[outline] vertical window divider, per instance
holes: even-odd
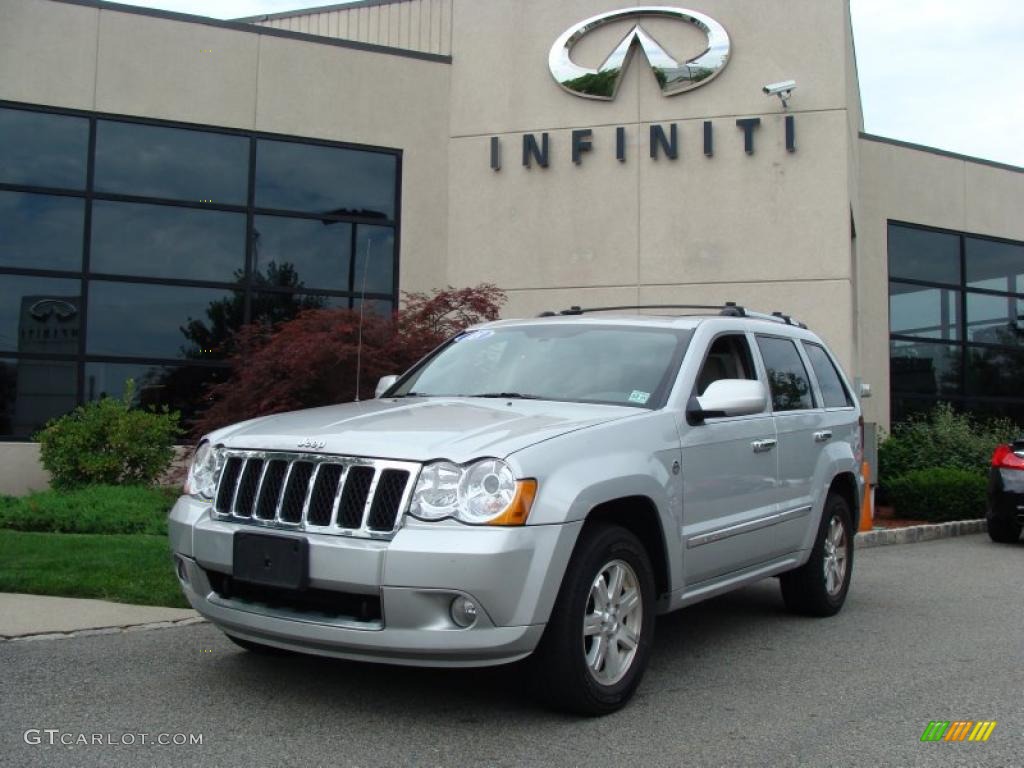
[[[246,221],[246,251],[242,285],[243,297],[243,321],[246,325],[251,322],[253,279],[253,256],[255,245],[254,238],[255,234],[254,217],[255,193],[255,180],[257,145],[257,140],[255,136],[250,136]]]
[[[959,328],[960,356],[960,379],[959,383],[961,396],[965,399],[962,401],[966,404],[968,396],[967,387],[967,373],[969,361],[967,305],[966,276],[967,272],[966,263],[966,246],[965,237],[961,234],[959,238],[960,274],[960,288],[959,292],[960,308]]]
[[[353,222],[350,227],[350,252],[351,256],[349,265],[348,286],[350,295],[348,303],[349,309],[354,309],[354,305],[356,290],[355,278],[356,268],[358,239],[357,234],[359,225]]]
[[[95,157],[97,133],[97,119],[90,116],[87,155],[86,190],[85,188],[81,275],[80,282],[78,354],[76,364],[76,399],[79,404],[83,404],[86,398],[85,361],[88,324],[88,303],[91,248],[92,215],[95,173]]]

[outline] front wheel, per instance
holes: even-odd
[[[648,659],[654,627],[654,579],[649,557],[640,541],[629,530],[613,525],[585,526],[569,565],[549,623],[534,659],[536,682],[542,696],[557,708],[587,715],[601,715],[615,711],[627,703],[640,683]]]
[[[781,575],[780,582],[783,599],[787,608],[796,613],[813,616],[832,616],[842,608],[849,588],[854,554],[852,517],[848,502],[839,494],[828,493],[818,531],[808,562],[799,568]]]

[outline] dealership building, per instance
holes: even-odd
[[[685,0],[684,6],[636,7],[624,0],[371,0],[228,22],[86,0],[0,0],[0,491],[16,492],[43,482],[31,434],[50,418],[93,398],[121,394],[126,378],[136,379],[140,403],[170,405],[190,415],[203,407],[205,386],[225,378],[224,341],[244,321],[285,319],[304,307],[359,307],[388,312],[403,292],[492,282],[507,291],[506,317],[577,306],[737,303],[800,318],[827,340],[853,378],[872,385],[865,418],[882,425],[941,400],[979,413],[1024,416],[1024,169],[864,134],[849,8],[846,0]]]

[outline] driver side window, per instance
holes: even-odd
[[[756,380],[756,374],[747,337],[742,334],[731,334],[718,337],[713,342],[697,379],[697,396],[703,395],[710,384],[721,379],[739,379]]]

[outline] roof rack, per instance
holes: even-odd
[[[575,305],[565,310],[557,311],[544,311],[537,317],[574,316],[597,312],[664,309],[717,310],[720,316],[745,317],[781,323],[806,329],[807,325],[796,320],[789,315],[776,311],[769,314],[748,310],[735,302],[727,302],[722,305],[664,304],[631,305],[596,307],[583,308]]]

